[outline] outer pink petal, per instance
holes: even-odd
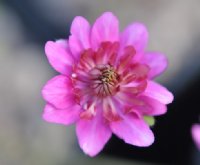
[[[147,86],[145,90],[142,95],[152,98],[159,101],[160,102],[164,104],[168,104],[172,102],[174,98],[172,93],[167,90],[168,89],[164,87],[157,83],[152,81],[148,81]]]
[[[97,49],[101,42],[109,41],[112,42],[119,41],[119,23],[117,17],[115,16],[110,12],[106,12],[100,16],[96,21],[93,26],[91,34],[91,43],[93,48],[96,49]]]
[[[79,115],[81,111],[80,108],[80,106],[76,105],[68,108],[66,109],[57,109],[49,104],[48,103],[45,107],[43,115],[43,119],[49,122],[57,123],[67,125],[71,124],[75,122],[79,119]]]
[[[107,124],[100,115],[96,115],[94,118],[90,119],[81,119],[77,124],[76,131],[79,143],[80,146],[85,153],[90,156],[94,156],[98,154],[103,148],[104,146],[110,138],[111,136],[111,131]]]
[[[192,127],[192,134],[194,141],[200,151],[200,124],[194,124]]]
[[[62,109],[70,107],[75,104],[75,99],[73,94],[72,91],[73,90],[72,85],[70,79],[65,76],[61,75],[57,76],[48,81],[46,85],[44,87],[42,91],[42,94],[45,100],[53,105],[57,108],[61,108]]]
[[[134,48],[136,49],[137,55],[142,55],[139,53],[143,52],[147,44],[148,38],[148,32],[146,28],[143,24],[139,23],[134,23],[130,25],[124,30],[124,31],[121,36],[121,43],[122,48],[123,48],[130,45],[135,47]],[[137,58],[136,56],[135,58]]]
[[[67,49],[67,41],[65,40],[59,40],[55,42],[51,41],[48,41],[45,46],[45,52],[50,63],[54,69],[62,74],[66,75],[70,75],[72,71],[72,66],[74,62],[72,56]]]
[[[144,102],[143,103],[143,104],[132,107],[137,110],[140,114],[145,115],[147,115],[152,116],[165,114],[167,112],[167,108],[166,105],[156,100],[146,96],[139,96],[138,99]]]
[[[126,143],[142,147],[151,145],[154,141],[154,136],[148,125],[141,119],[137,116],[132,114],[133,113],[130,113],[123,117],[123,120],[122,120],[115,122],[111,122],[110,125],[112,132],[118,136],[118,137],[123,139]]]
[[[84,18],[80,16],[76,16],[78,17],[75,17],[72,23],[71,28],[71,35],[69,39],[69,43],[70,49],[72,53],[75,57],[77,60],[80,56],[82,51],[91,47],[90,44],[89,38],[90,36],[90,25],[88,21]]]
[[[157,76],[163,72],[167,67],[168,63],[166,56],[163,55],[163,54],[155,52],[149,52],[145,54],[141,60],[142,63],[146,64],[150,67],[150,71],[148,75],[149,78],[151,79]]]

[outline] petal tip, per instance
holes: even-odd
[[[130,144],[133,145],[140,147],[148,147],[152,145],[154,143],[155,139],[154,134],[151,132],[152,135],[150,137],[146,137],[141,141],[135,142],[137,141],[131,142],[133,143],[127,142],[125,142]]]
[[[102,16],[115,16],[111,11],[107,11],[103,13]]]
[[[169,103],[172,103],[174,99],[174,95],[170,92],[170,96]]]
[[[171,104],[173,102],[174,99],[174,95],[170,91],[167,90],[166,98],[168,99],[166,100],[166,104]],[[167,88],[166,88],[167,89]]]
[[[52,47],[52,45],[55,43],[52,41],[47,41],[44,47],[46,55],[47,54],[48,54],[50,50]]]
[[[88,144],[84,143],[81,148],[82,148],[83,152],[87,155],[91,157],[95,157],[100,151],[98,151],[98,152],[90,149],[90,147],[88,147]]]

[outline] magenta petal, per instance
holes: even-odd
[[[147,44],[148,38],[148,32],[146,28],[143,24],[139,23],[134,23],[130,25],[129,25],[124,31],[121,36],[121,40],[122,48],[123,48],[130,45],[134,47],[136,49],[137,55],[141,55],[139,53],[144,51],[145,48]]]
[[[150,71],[148,75],[149,78],[151,79],[160,74],[167,68],[168,62],[166,56],[162,55],[164,54],[153,52],[149,52],[145,54],[141,60],[142,63],[146,64],[150,67]]]
[[[50,63],[54,69],[62,74],[66,75],[70,75],[72,71],[72,66],[74,61],[73,60],[72,56],[67,49],[67,41],[65,40],[59,40],[55,42],[51,41],[48,41],[45,46],[45,52]]]
[[[89,38],[90,36],[90,25],[88,21],[84,18],[80,16],[76,16],[78,17],[75,17],[72,23],[71,28],[71,35],[69,39],[69,44],[71,52],[72,52],[76,59],[79,59],[80,55],[82,51],[87,49],[91,47],[90,44]]]
[[[73,106],[66,109],[57,109],[54,107],[48,104],[45,107],[43,115],[43,119],[49,122],[61,124],[67,125],[71,124],[75,122],[79,119],[79,115],[81,111],[80,106],[76,105]]]
[[[110,138],[111,136],[111,131],[107,124],[107,123],[104,122],[102,116],[98,115],[97,115],[91,119],[80,119],[77,123],[76,131],[79,143],[80,146],[85,153],[90,156],[94,156],[98,154],[103,148],[104,146]]]
[[[148,125],[141,119],[136,115],[131,114],[127,114],[129,115],[124,116],[122,120],[115,122],[111,122],[110,125],[112,132],[118,136],[119,138],[123,139],[126,143],[131,144],[137,146],[143,147],[151,145],[154,141],[154,136]]]
[[[174,98],[172,93],[166,88],[157,83],[152,81],[148,81],[147,86],[145,90],[142,95],[147,96],[154,99],[159,101],[160,102],[164,104],[168,104],[172,102]]]
[[[62,109],[70,107],[75,104],[75,99],[73,94],[72,93],[72,89],[73,91],[72,85],[70,79],[65,76],[61,75],[57,76],[48,81],[46,85],[44,87],[42,91],[42,94],[45,100],[50,103],[54,105],[56,108],[60,108]]]
[[[200,151],[200,124],[194,124],[192,127],[192,136],[196,145]]]
[[[166,105],[156,100],[146,96],[140,96],[137,98],[143,102],[143,104],[136,106],[132,107],[135,109],[140,113],[143,115],[152,116],[161,115],[166,113],[167,112],[167,108]]]
[[[117,17],[115,16],[110,12],[106,12],[103,14],[97,19],[92,28],[91,37],[91,43],[93,48],[96,49],[97,49],[101,42],[109,41],[112,42],[119,41],[119,23]]]

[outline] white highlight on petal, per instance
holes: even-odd
[[[71,77],[74,78],[78,77],[77,76],[77,74],[76,73],[72,73]]]

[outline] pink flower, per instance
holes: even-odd
[[[198,149],[200,150],[200,124],[194,124],[192,127],[192,131],[191,129],[192,133],[192,136],[195,143]]]
[[[120,34],[118,19],[110,12],[106,12],[97,19],[92,27],[85,18],[78,16],[73,20],[70,30],[71,34],[68,40],[64,39],[54,41],[48,41],[45,46],[45,51],[48,59],[53,68],[61,74],[47,82],[42,91],[43,97],[48,102],[44,110],[43,118],[47,121],[67,125],[76,123],[76,132],[80,146],[85,153],[93,157],[100,152],[111,137],[112,133],[122,139],[129,144],[142,147],[151,145],[154,141],[154,136],[146,120],[149,117],[159,115],[166,113],[167,109],[166,105],[172,102],[173,96],[166,88],[151,80],[166,69],[167,65],[167,59],[163,54],[156,52],[145,52],[145,48],[148,40],[148,33],[146,27],[140,23],[134,23],[130,25]]]

